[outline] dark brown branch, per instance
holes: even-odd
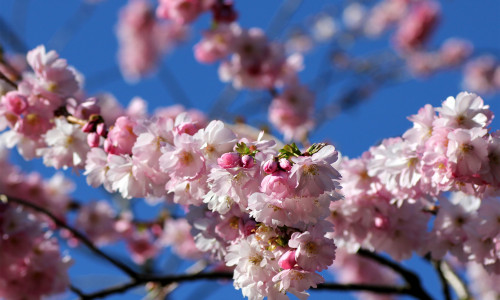
[[[3,80],[16,89],[18,88],[18,87],[17,83],[16,83],[10,79],[0,71],[0,79]]]
[[[128,275],[133,278],[137,278],[138,276],[137,272],[136,272],[128,266],[103,252],[103,251],[96,247],[93,242],[89,240],[86,236],[77,230],[72,227],[68,225],[53,214],[49,211],[37,205],[27,201],[18,198],[5,195],[2,195],[3,200],[21,205],[32,209],[49,217],[58,227],[63,228],[71,232],[73,236],[85,245],[93,252],[100,257],[106,260],[121,270]]]
[[[423,288],[421,284],[420,278],[413,272],[405,268],[399,264],[392,261],[381,256],[376,253],[363,249],[359,249],[357,254],[363,257],[368,258],[380,264],[390,268],[397,273],[401,275],[408,285],[412,292],[409,294],[419,299],[426,300],[431,300],[432,298]]]
[[[319,284],[316,289],[319,290],[324,290],[347,291],[361,291],[374,293],[381,294],[391,294],[408,295],[412,295],[411,289],[409,287],[401,286],[387,286],[381,285],[359,284],[350,284],[328,283],[323,284]]]
[[[104,289],[93,293],[86,294],[74,292],[79,295],[82,300],[87,300],[101,298],[111,295],[123,293],[131,289],[145,284],[149,282],[154,282],[159,284],[163,286],[168,285],[174,283],[186,282],[200,280],[219,280],[223,279],[228,280],[232,279],[233,275],[232,273],[222,272],[213,272],[209,273],[187,274],[179,275],[157,276],[152,276],[142,275],[138,278],[130,282],[123,284]]]
[[[115,294],[123,293],[133,288],[143,285],[148,282],[154,282],[163,286],[170,284],[198,280],[229,280],[233,277],[232,273],[220,272],[215,272],[211,273],[204,273],[183,275],[161,276],[153,276],[141,278],[137,280],[105,289],[97,292],[86,294],[81,293],[78,289],[72,290],[81,297],[82,300],[87,300],[101,298]],[[408,295],[415,296],[412,288],[403,286],[390,286],[363,284],[350,284],[326,283],[317,286],[316,290],[341,291],[349,291],[370,292],[380,294]]]

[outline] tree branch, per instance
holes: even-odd
[[[465,283],[456,273],[449,264],[449,263],[443,260],[441,262],[440,268],[444,278],[446,279],[449,284],[454,290],[459,299],[473,299],[470,292],[467,287]]]
[[[207,280],[217,280],[224,279],[228,280],[232,279],[233,275],[232,273],[224,272],[213,272],[209,273],[187,274],[179,275],[155,276],[141,275],[133,281],[119,285],[114,286],[92,293],[86,294],[82,293],[78,293],[78,289],[74,292],[79,295],[82,300],[87,300],[101,298],[114,294],[123,293],[131,289],[145,284],[149,282],[154,282],[162,285],[163,286],[168,285],[174,283],[186,282],[206,279]]]
[[[59,228],[63,228],[71,232],[73,236],[83,243],[94,253],[114,265],[132,278],[130,282],[114,286],[92,293],[86,294],[76,287],[71,285],[70,289],[82,299],[86,300],[91,299],[102,298],[114,294],[123,293],[133,288],[152,282],[165,286],[170,284],[198,280],[215,280],[224,279],[229,280],[233,278],[233,274],[226,272],[218,272],[174,275],[160,276],[154,275],[140,274],[121,262],[111,257],[98,248],[84,235],[61,220],[49,211],[33,203],[14,197],[4,195],[0,195],[0,200],[4,202],[9,202],[18,204],[43,214],[50,218]],[[331,283],[318,285],[317,289],[322,290],[351,291],[362,291],[386,294],[391,294],[410,295],[423,300],[429,300],[433,299],[423,289],[417,275],[398,264],[387,259],[375,253],[360,248],[357,254],[370,259],[390,268],[402,276],[408,285],[406,286],[384,286],[364,284],[345,284]]]
[[[363,249],[359,249],[357,254],[364,257],[375,261],[380,264],[390,268],[397,273],[401,275],[408,285],[410,290],[411,290],[409,294],[419,299],[426,300],[432,300],[432,298],[423,288],[420,280],[418,276],[413,272],[405,268],[399,264],[385,258],[381,256],[376,253]]]
[[[15,197],[4,195],[0,195],[0,199],[4,202],[10,202],[18,204],[32,209],[49,217],[58,227],[63,228],[71,232],[73,236],[85,245],[93,252],[97,255],[106,260],[115,266],[134,279],[139,277],[138,273],[123,263],[108,255],[94,245],[94,243],[88,239],[85,235],[80,232],[72,227],[68,225],[53,214],[49,211],[35,204]]]
[[[442,287],[444,298],[446,300],[452,300],[451,294],[448,283],[442,269],[442,261],[438,260],[439,261],[431,261],[432,264],[436,270],[438,274]]]
[[[14,82],[10,79],[4,74],[0,71],[0,79],[3,80],[16,89],[18,88],[18,87],[17,83]]]

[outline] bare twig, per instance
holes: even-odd
[[[166,65],[161,65],[158,76],[161,81],[167,89],[167,90],[171,95],[174,101],[180,103],[186,107],[192,107],[192,103],[189,99],[186,93],[182,87],[180,83],[174,75]]]
[[[60,53],[75,34],[85,22],[93,13],[95,9],[96,5],[85,1],[82,1],[79,7],[75,13],[68,20],[53,36],[48,43],[48,49],[57,49]]]

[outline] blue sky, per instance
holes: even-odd
[[[406,117],[417,112],[426,102],[436,106],[448,96],[454,96],[462,90],[460,71],[442,72],[423,79],[409,80],[380,88],[364,103],[339,115],[336,119],[325,122],[311,137],[311,142],[332,141],[345,156],[356,157],[383,138],[400,135],[411,125]],[[106,0],[96,6],[91,16],[60,50],[60,55],[87,77],[89,85],[89,93],[104,91],[112,93],[124,105],[135,96],[140,96],[148,101],[150,110],[177,103],[158,76],[153,76],[133,85],[126,84],[116,71],[117,43],[114,32],[119,9],[126,1]],[[490,52],[498,57],[500,53],[500,2],[496,0],[471,1],[467,0],[441,0],[443,15],[440,25],[429,42],[429,48],[437,48],[445,38],[452,36],[470,39],[479,53]],[[74,17],[81,1],[65,1],[49,0],[39,1],[17,0],[0,0],[0,16],[14,28],[29,48],[48,43],[57,31]],[[194,25],[190,39],[163,59],[162,64],[168,68],[188,97],[193,106],[207,113],[225,85],[218,80],[216,65],[200,65],[193,59],[192,46],[200,38],[200,31],[209,26],[209,18],[205,15]],[[107,266],[105,262],[95,260],[84,248],[71,252],[76,262],[70,271],[74,283],[84,289],[122,282],[126,278]],[[244,27],[267,27],[283,1],[255,0],[234,0],[240,15],[239,23]],[[202,292],[211,291],[204,299],[240,299],[242,294],[230,285],[222,286],[212,283],[185,284],[174,293],[172,299],[199,299]],[[314,0],[305,2],[288,22],[293,26],[305,26],[312,16],[318,13],[324,8],[341,1]],[[300,75],[303,82],[311,82],[315,77],[328,48],[323,44],[305,57],[306,68]],[[404,263],[422,273],[425,286],[437,299],[441,299],[437,277],[427,264],[416,259]],[[388,49],[388,38],[375,42],[365,41],[354,47],[353,52],[360,56]],[[341,77],[339,82],[335,82],[317,101],[331,101],[346,91]],[[105,195],[87,187],[82,177],[75,176],[68,172],[80,186],[75,195],[87,195],[91,198],[99,198]],[[263,96],[259,93],[242,92],[230,109],[234,111],[244,103]],[[312,292],[312,299],[352,299],[344,293]],[[487,94],[484,98],[496,114],[500,113],[500,96]],[[265,110],[253,107],[259,114],[247,117],[258,125],[265,121]],[[40,161],[24,163],[17,157],[13,158],[27,170],[40,169]],[[115,296],[108,299],[140,299],[143,294],[139,290],[123,296]],[[121,257],[126,255],[122,248],[123,244],[105,249]],[[175,271],[163,262],[165,272]],[[493,128],[498,129],[498,120],[493,120]],[[141,208],[143,213],[150,212],[151,208]],[[98,77],[104,70],[109,76]],[[24,12],[22,5],[26,5],[25,14],[17,12]],[[42,171],[48,175],[53,171]]]

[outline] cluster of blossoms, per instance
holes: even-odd
[[[400,260],[409,258],[413,251],[423,254],[430,253],[433,258],[440,259],[449,252],[463,262],[476,261],[491,272],[500,273],[500,254],[498,246],[500,242],[500,202],[498,196],[500,181],[500,146],[499,132],[489,132],[488,127],[494,115],[477,95],[462,92],[456,98],[448,97],[438,109],[426,104],[417,114],[409,118],[415,125],[400,137],[387,139],[363,154],[361,158],[344,160],[341,167],[343,177],[342,184],[346,201],[331,203],[331,219],[335,226],[334,234],[337,245],[345,247],[350,251],[355,251],[361,247],[389,253],[393,258]],[[431,231],[428,224],[433,214]],[[446,192],[453,192],[448,199]]]
[[[190,234],[191,227],[186,219],[173,219],[168,216],[163,217],[145,223],[137,222],[131,213],[126,211],[119,213],[106,201],[93,201],[81,205],[76,218],[75,227],[83,232],[96,246],[102,246],[114,243],[120,241],[124,241],[133,261],[137,264],[141,265],[151,259],[153,259],[160,253],[162,249],[169,246],[173,247],[173,251],[180,257],[186,259],[198,259],[202,257],[202,253],[197,249],[193,238]],[[79,240],[69,237],[69,242],[71,246],[78,246]]]
[[[41,214],[32,212],[11,202],[0,202],[0,269],[0,299],[43,299],[47,296],[64,292],[69,284],[67,270],[71,264],[69,256],[62,256],[57,239],[50,233],[49,226],[53,225],[50,220]],[[16,196],[34,204],[45,207],[62,218],[69,202],[66,187],[71,188],[71,183],[65,182],[61,174],[55,175],[50,181],[42,181],[40,175],[35,173],[24,174],[7,162],[6,149],[2,144],[0,151],[0,165],[5,175],[0,180],[0,189],[3,194]]]
[[[168,50],[184,39],[187,31],[186,27],[181,24],[175,23],[160,22],[155,18],[153,8],[148,0],[131,0],[121,11],[118,25],[117,26],[117,36],[120,44],[118,56],[120,67],[125,78],[129,81],[135,81],[149,73],[158,66],[161,56]]]
[[[482,55],[468,62],[465,67],[463,83],[464,87],[471,90],[481,93],[492,93],[500,91],[500,61],[492,55]]]
[[[304,86],[300,85],[297,78],[297,72],[302,69],[302,56],[295,54],[287,57],[283,44],[269,41],[262,30],[257,28],[243,29],[236,24],[237,15],[231,1],[197,0],[168,0],[160,1],[155,14],[160,20],[155,19],[148,0],[131,0],[121,13],[117,33],[120,44],[119,57],[122,72],[128,80],[135,81],[157,67],[161,54],[184,38],[188,25],[196,20],[200,14],[211,10],[214,24],[211,29],[205,32],[202,39],[194,48],[195,58],[202,63],[211,63],[222,60],[219,70],[220,79],[226,82],[230,81],[235,88],[265,89],[272,90],[275,96],[269,110],[270,122],[285,134],[285,140],[302,140],[313,127],[314,95]],[[283,93],[279,96],[275,87],[283,87]]]
[[[119,51],[118,55],[120,67],[123,75],[128,81],[135,82],[156,69],[163,55],[186,38],[189,24],[197,19],[198,15],[212,9],[215,21],[234,20],[237,14],[232,10],[232,5],[213,0],[197,0],[193,1],[177,0],[160,1],[155,11],[149,0],[129,0],[126,6],[121,9],[117,26],[117,35],[119,42]]]
[[[90,183],[96,186],[101,184],[111,191],[120,192],[124,198],[139,197],[155,198],[167,195],[174,202],[185,206],[188,211],[188,219],[193,226],[194,241],[199,250],[210,254],[212,258],[226,262],[228,266],[235,266],[235,286],[242,289],[244,295],[256,299],[288,292],[304,295],[305,290],[324,280],[315,272],[325,269],[334,261],[335,247],[332,239],[325,237],[331,226],[323,220],[328,214],[329,203],[339,198],[337,192],[339,175],[332,165],[337,159],[337,153],[332,146],[314,145],[302,154],[295,146],[286,146],[279,155],[274,148],[275,142],[259,139],[255,141],[239,137],[220,121],[213,121],[204,127],[184,113],[172,120],[159,117],[135,122],[119,118],[109,132],[103,148],[95,147],[89,152],[85,172]],[[178,247],[192,247],[192,243]]]
[[[198,61],[204,63],[210,63],[220,60],[219,75],[222,81],[230,81],[235,88],[264,89],[271,90],[274,98],[269,108],[269,120],[280,132],[284,133],[286,140],[302,140],[314,126],[313,118],[315,97],[308,88],[300,84],[296,73],[303,68],[301,54],[293,54],[287,57],[284,44],[269,41],[263,31],[258,28],[242,29],[235,23],[221,23],[204,33],[203,39],[195,47],[195,56]],[[283,88],[281,95],[276,91],[279,86]]]
[[[202,201],[208,205],[189,210],[188,219],[193,223],[196,245],[201,249],[212,252],[215,257],[224,258],[228,266],[234,266],[234,286],[250,299],[261,299],[266,296],[272,299],[285,299],[287,291],[301,298],[307,296],[304,291],[324,281],[316,272],[325,269],[332,264],[335,256],[335,246],[332,239],[325,235],[331,230],[331,224],[324,221],[328,214],[328,208],[331,202],[341,197],[337,192],[340,175],[333,166],[337,159],[337,153],[332,146],[316,144],[303,153],[293,144],[285,146],[279,153],[272,149],[273,143],[266,141],[237,143],[236,152],[225,153],[218,160],[218,166],[212,167],[207,179],[208,191]]]
[[[62,257],[57,240],[48,236],[41,219],[15,205],[0,203],[0,233],[1,237],[0,244],[0,266],[2,270],[0,277],[0,297],[4,299],[42,299],[47,296],[64,292],[69,284],[67,270],[71,263],[69,257]]]
[[[234,269],[235,286],[251,299],[285,297],[287,291],[305,298],[307,289],[324,281],[318,272],[332,264],[335,256],[335,246],[332,238],[325,235],[332,231],[331,223],[325,221],[330,203],[340,198],[338,192],[340,175],[334,166],[339,154],[332,145],[314,144],[303,152],[294,144],[285,146],[278,151],[274,140],[263,140],[263,135],[253,138],[230,128],[221,121],[207,122],[199,112],[186,110],[176,107],[159,111],[148,117],[143,100],[135,99],[127,111],[118,108],[108,96],[85,98],[77,79],[77,73],[52,51],[47,53],[42,46],[28,52],[28,63],[35,72],[25,72],[17,90],[10,91],[1,97],[2,118],[10,129],[2,134],[2,139],[18,149],[26,158],[42,157],[45,165],[50,167],[83,169],[89,184],[95,187],[102,186],[110,192],[120,193],[123,198],[146,198],[153,202],[164,197],[186,208],[189,223],[167,218],[163,226],[153,226],[147,230],[140,230],[127,215],[117,215],[110,206],[101,202],[93,202],[81,207],[75,225],[83,230],[92,241],[102,245],[124,237],[136,263],[143,263],[157,254],[160,246],[172,245],[186,257],[195,258],[204,253]],[[37,132],[29,131],[22,126],[26,122],[37,125]]]

